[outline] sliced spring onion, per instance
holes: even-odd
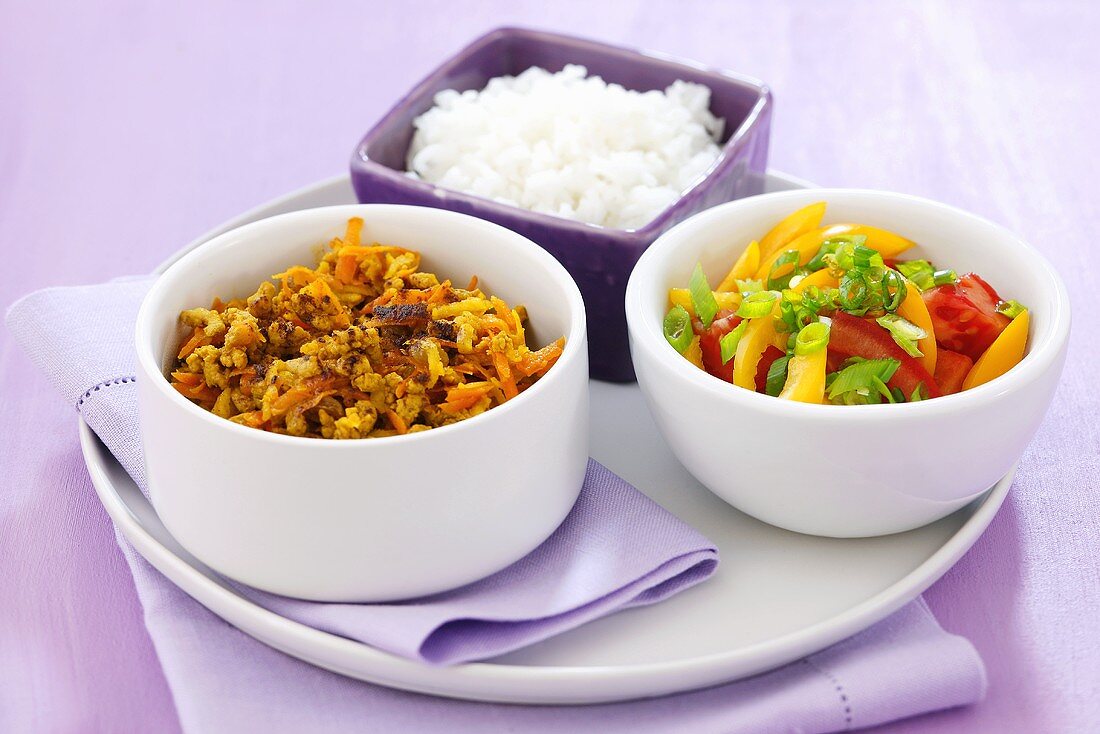
[[[720,351],[722,364],[726,364],[734,357],[741,338],[745,332],[749,323],[749,320],[742,320],[735,328],[723,336],[719,341]]]
[[[837,295],[837,303],[846,312],[862,316],[868,309],[868,304],[871,294],[871,288],[863,274],[857,271],[849,271],[844,274],[839,283]]]
[[[910,397],[909,402],[916,402],[928,399],[928,394],[927,389],[923,382],[920,382],[914,389]]]
[[[778,290],[786,286],[794,275],[798,274],[798,267],[801,256],[799,250],[787,250],[780,255],[773,263],[768,274],[767,283],[769,289]],[[780,273],[780,271],[785,269],[790,264],[790,269]]]
[[[764,286],[763,281],[754,279],[746,279],[744,280],[736,280],[736,284],[739,292],[742,294],[748,294],[758,292],[764,290]]]
[[[873,386],[883,398],[889,403],[894,403],[895,401],[893,394],[885,383],[876,375],[871,377],[872,388]]]
[[[926,260],[913,260],[911,261],[899,262],[896,267],[902,274],[922,291],[927,290],[935,286],[934,278],[935,270],[931,263]]]
[[[746,296],[743,300],[737,311],[737,315],[745,319],[762,317],[770,314],[776,301],[780,296],[779,292],[771,290],[753,293]]]
[[[693,309],[705,328],[709,328],[719,307],[700,264],[697,264],[689,283],[689,288]]]
[[[877,403],[881,401],[882,393],[880,385],[885,386],[901,364],[898,360],[888,358],[871,360],[852,358],[845,363],[841,370],[828,376],[827,383],[827,393],[831,402],[845,404],[854,404]]]
[[[779,317],[783,323],[781,330],[790,332],[790,339],[789,348],[793,348],[793,341],[800,328],[804,325],[801,321],[801,310],[802,298],[800,293],[789,289],[783,291],[781,296]]]
[[[886,269],[883,275],[882,284],[882,294],[883,308],[889,312],[894,312],[899,308],[907,293],[907,287],[904,278],[896,271],[890,269]]]
[[[996,308],[997,311],[1011,319],[1013,319],[1027,309],[1022,304],[1015,300],[1010,300],[1008,301],[1002,301]]]
[[[854,246],[852,250],[852,256],[854,267],[861,269],[865,269],[873,267],[885,267],[881,256],[877,251],[862,244]]]
[[[855,255],[856,247],[863,247],[863,242],[858,243],[845,243],[840,246],[831,254],[826,255],[823,259],[826,265],[834,270],[847,271],[855,269],[866,269],[867,266],[861,267],[857,266]]]
[[[826,266],[826,256],[834,256],[842,247],[864,245],[867,238],[865,235],[840,235],[825,240],[821,245],[817,254],[806,263],[805,267],[810,273],[821,269]]]
[[[813,322],[803,327],[798,333],[794,347],[795,355],[801,356],[813,354],[819,352],[827,347],[829,340],[830,326],[822,322]]]
[[[956,272],[953,270],[942,270],[934,272],[933,276],[933,281],[935,286],[954,284],[958,279]]]
[[[923,357],[922,353],[915,342],[928,336],[924,329],[895,314],[889,313],[875,320],[879,325],[888,330],[896,343],[908,354],[913,357]]]
[[[835,309],[837,302],[837,289],[833,288],[825,289],[814,286],[809,286],[800,291],[790,290],[783,291],[782,300],[780,304],[780,317],[784,325],[783,331],[797,332],[806,325],[820,318],[819,314],[823,311]]]
[[[771,365],[768,372],[766,380],[765,392],[771,396],[778,396],[782,391],[786,382],[788,364],[791,358],[790,354],[776,359]]]
[[[669,299],[672,305],[681,305],[692,314],[694,309],[690,291],[686,288],[673,288],[669,290]],[[719,310],[725,309],[734,310],[741,301],[741,294],[732,292],[712,292],[717,303]]]
[[[691,342],[693,336],[690,313],[680,305],[676,305],[671,308],[663,321],[663,330],[665,338],[679,353],[684,354]]]

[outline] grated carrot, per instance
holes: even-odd
[[[388,410],[385,414],[389,420],[393,428],[400,434],[404,434],[408,432],[408,427],[404,420],[395,412],[392,410]]]
[[[360,237],[364,221],[361,217],[353,217],[348,219],[344,241],[347,246],[358,246],[360,242]]]
[[[334,274],[337,279],[344,283],[356,283],[359,266],[359,260],[353,255],[338,255]]]
[[[191,387],[195,387],[203,382],[203,376],[199,373],[193,373],[178,371],[176,371],[171,373],[171,374],[175,381]]]
[[[553,365],[562,354],[565,342],[564,336],[537,351],[528,354],[517,362],[516,367],[524,376],[529,377],[547,370]]]
[[[177,359],[183,360],[199,347],[204,346],[209,343],[209,341],[201,328],[195,327],[190,338],[182,346],[177,356]]]
[[[370,246],[356,245],[343,245],[336,253],[338,257],[346,255],[362,256],[393,253],[405,253],[410,251],[404,248],[386,245],[374,245]]]
[[[518,389],[513,377],[511,368],[508,362],[507,356],[500,352],[494,352],[492,357],[493,363],[498,375],[506,399],[510,399],[518,395]]]

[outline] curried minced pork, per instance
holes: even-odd
[[[520,394],[550,369],[563,351],[564,337],[536,351],[526,346],[524,307],[513,308],[478,289],[476,277],[463,289],[419,269],[420,253],[395,246],[359,244],[363,220],[353,217],[343,238],[335,238],[315,269],[296,265],[262,283],[250,297],[182,311],[180,321],[193,330],[180,348],[171,383],[182,395],[217,415],[249,427],[297,436],[344,439],[376,437],[421,431],[471,418]]]

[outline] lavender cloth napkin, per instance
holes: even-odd
[[[417,731],[468,732],[490,730],[644,732],[835,731],[862,727],[981,700],[986,686],[983,664],[968,641],[943,631],[920,599],[877,625],[829,649],[765,675],[703,691],[638,702],[581,707],[522,707],[452,701],[396,691],[347,679],[280,654],[225,624],[161,576],[119,537],[185,731]],[[342,605],[305,602],[244,590],[256,601],[302,622],[402,654],[439,662],[482,658],[534,642],[626,606],[655,602],[704,579],[714,568],[717,554],[707,541],[593,461],[580,502],[561,529],[537,551],[506,571],[460,590],[413,602],[383,605]],[[132,322],[150,279],[133,279],[86,287],[51,289],[34,293],[11,307],[7,320],[12,333],[141,486],[144,482],[132,366]],[[607,562],[595,577],[556,582],[578,552],[593,551]],[[497,625],[502,610],[519,625]]]
[[[494,575],[455,590],[408,601],[374,604],[318,603],[279,596],[237,584],[238,590],[252,601],[287,618],[409,658],[435,664],[452,664],[490,657],[518,649],[621,609],[658,602],[708,578],[717,566],[718,550],[704,537],[592,459],[578,501],[559,529],[532,553]],[[10,329],[34,360],[48,375],[66,400],[76,405],[86,421],[140,486],[146,492],[141,443],[138,428],[132,341],[136,313],[152,279],[146,277],[94,286],[42,290],[14,304],[7,317]]]

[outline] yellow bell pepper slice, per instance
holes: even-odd
[[[883,229],[867,225],[837,225],[851,228],[845,234],[854,235],[863,235],[867,237],[866,245],[880,253],[884,259],[892,259],[914,246],[916,243],[893,232]]]
[[[779,395],[780,399],[819,404],[824,403],[827,362],[827,346],[831,328],[824,323],[816,322],[806,326],[798,333],[794,347],[794,354],[787,366],[787,377],[783,388]]]
[[[745,332],[738,343],[734,359],[734,384],[747,389],[755,391],[755,378],[758,364],[766,348],[773,343],[780,347],[780,341],[786,342],[786,335],[777,334],[775,320],[780,315],[778,299],[772,311],[768,316],[750,319]]]
[[[795,355],[788,363],[787,379],[779,396],[782,399],[819,404],[824,401],[826,371],[827,349],[821,349],[815,353],[807,355]]]
[[[776,319],[780,313],[778,300],[769,316],[751,319],[745,333],[739,341],[734,360],[734,384],[755,391],[755,378],[760,359],[769,345],[774,345],[782,349],[786,346],[787,334],[776,332]],[[811,284],[820,287],[831,287],[836,285],[836,280],[827,269],[808,275],[792,289],[800,292]],[[824,383],[824,371],[822,377],[822,390]]]
[[[819,228],[803,234],[782,246],[781,249],[762,259],[762,262],[755,275],[755,279],[766,280],[776,260],[789,250],[797,250],[799,254],[799,263],[803,264],[811,259],[819,250],[822,243],[830,237],[848,233],[844,225]]]
[[[811,286],[815,286],[822,289],[834,288],[839,285],[839,281],[831,272],[827,267],[809,274],[805,276],[790,288],[793,290],[800,293]]]
[[[897,314],[924,330],[927,336],[917,341],[917,346],[924,356],[920,358],[923,365],[930,375],[934,374],[937,361],[937,348],[933,323],[925,303],[918,288],[906,279],[907,291],[905,296],[897,310]]]
[[[805,264],[816,254],[825,240],[842,235],[866,235],[866,246],[877,251],[886,259],[890,259],[913,246],[914,242],[886,230],[865,225],[851,224],[837,224],[807,232],[785,245],[779,250],[764,258],[755,276],[756,279],[766,280],[774,263],[785,252],[792,249],[799,251],[799,264]]]
[[[699,336],[694,336],[683,354],[683,356],[700,369],[705,369],[702,360],[701,345]]]
[[[689,289],[683,288],[672,288],[669,293],[669,299],[672,305],[681,305],[691,316],[695,316]],[[740,305],[743,296],[738,292],[713,292],[720,311],[725,309],[732,310],[736,310]]]
[[[746,248],[727,275],[716,289],[717,292],[737,291],[736,280],[750,279],[759,267],[761,250],[759,244],[754,239]]]
[[[1029,312],[1025,310],[1016,316],[981,356],[964,379],[962,389],[967,390],[990,381],[1004,374],[1019,363],[1024,355],[1029,329]]]
[[[786,245],[805,233],[818,229],[826,211],[826,202],[816,202],[800,209],[787,216],[760,240],[759,247],[761,257],[766,258],[784,249]]]

